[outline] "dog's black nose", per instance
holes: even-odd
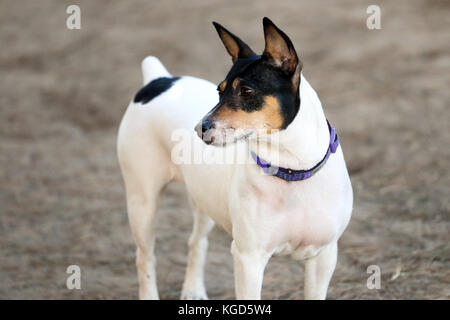
[[[196,125],[195,130],[197,133],[199,137],[203,139],[205,132],[206,132],[211,129],[214,129],[215,127],[214,123],[212,121],[204,120],[205,121],[201,121]]]
[[[204,121],[202,121],[202,133],[204,133],[209,130],[214,128],[214,123],[210,121],[206,120]]]

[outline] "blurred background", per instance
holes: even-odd
[[[353,217],[341,240],[338,264],[327,295],[330,299],[448,299],[450,295],[450,176],[449,172],[450,42],[450,1],[437,0],[361,1],[243,1],[239,0],[215,1],[122,1],[0,0],[0,71],[0,299],[136,299],[138,290],[135,262],[135,247],[126,216],[124,187],[116,158],[115,143],[119,122],[130,100],[141,86],[140,62],[147,55],[158,56],[173,75],[194,75],[218,83],[232,64],[211,23],[216,20],[245,40],[259,53],[264,49],[262,18],[267,15],[290,36],[304,65],[304,74],[321,98],[326,115],[339,133],[354,187],[355,199]],[[156,246],[158,281],[161,299],[178,299],[181,291],[192,219],[183,186],[174,184],[166,190],[161,207]],[[210,299],[234,299],[230,237],[217,227],[212,233],[206,271],[206,285]],[[271,299],[303,299],[303,265],[287,258],[275,257],[267,266],[262,298]],[[67,290],[66,285],[66,267],[77,264],[81,269],[81,290]],[[381,7],[381,30],[370,30],[366,27],[367,7],[373,3]],[[81,30],[68,30],[66,7],[75,3],[81,7]],[[379,265],[382,274],[380,290],[369,290],[366,285],[369,265]]]

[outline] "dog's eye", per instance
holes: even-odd
[[[252,94],[253,94],[253,89],[249,87],[248,87],[245,86],[241,87],[240,91],[240,95],[243,96],[248,96]]]

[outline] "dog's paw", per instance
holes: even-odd
[[[208,298],[205,290],[204,289],[202,290],[183,290],[182,294],[181,295],[181,300],[208,300]]]

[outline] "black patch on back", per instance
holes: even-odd
[[[176,81],[180,79],[180,77],[160,77],[150,82],[138,91],[134,98],[135,103],[141,102],[143,104],[147,103],[156,97],[170,88]]]

